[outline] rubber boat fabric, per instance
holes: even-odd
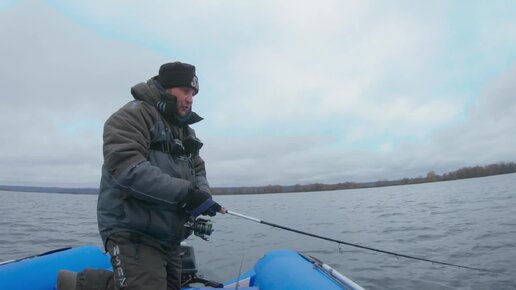
[[[324,264],[293,251],[277,250],[268,253],[256,262],[255,267],[240,275],[237,279],[224,283],[224,288],[235,288],[238,282],[238,289],[245,290],[292,290],[296,289],[317,290],[323,289],[330,290],[358,290],[362,288],[340,274],[344,279],[336,279],[331,270],[325,269]],[[56,289],[57,273],[64,269],[78,273],[86,268],[106,269],[111,270],[110,258],[97,246],[83,246],[74,248],[63,249],[32,257],[0,263],[0,289],[32,289],[45,290]],[[182,288],[186,289],[214,289],[212,288]]]

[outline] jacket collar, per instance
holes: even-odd
[[[144,101],[154,106],[160,101],[164,93],[164,89],[155,81],[155,76],[145,83],[143,82],[136,85],[131,88],[131,93],[134,99]],[[204,119],[196,113],[192,111],[188,118],[182,120],[179,118],[168,118],[164,116],[169,121],[178,126],[190,125],[199,122]]]

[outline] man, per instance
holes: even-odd
[[[191,216],[206,215],[214,216],[217,212],[224,213],[225,209],[212,200],[203,160],[198,154],[202,145],[190,125],[203,120],[192,109],[193,99],[200,89],[194,65],[178,62],[161,65],[158,75],[146,82],[135,85],[131,90],[134,99],[112,115],[105,123],[103,148],[104,160],[97,210],[99,230],[105,247],[111,256],[113,271],[86,270],[77,274],[62,270],[58,276],[58,289],[180,289],[181,271],[181,261],[179,253],[179,245],[184,236],[184,224]]]

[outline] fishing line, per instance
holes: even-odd
[[[240,262],[239,272],[237,278],[235,290],[238,290],[239,289],[240,277],[242,273],[242,268],[244,260],[245,255],[245,251],[242,256],[241,263]]]
[[[422,258],[388,251],[360,245],[322,236],[298,230],[280,225],[268,222],[252,217],[241,214],[233,211],[227,210],[226,213],[235,216],[252,221],[274,227],[282,229],[304,235],[310,236],[316,238],[334,242],[340,245],[341,244],[381,253],[387,254],[399,257],[437,264],[479,271],[492,273],[499,274],[505,274],[487,269],[473,267],[455,264],[439,261]]]

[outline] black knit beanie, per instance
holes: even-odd
[[[158,76],[156,76],[156,79],[163,88],[167,89],[175,87],[189,87],[195,90],[195,94],[197,94],[199,90],[199,86],[198,79],[195,73],[195,66],[185,63],[177,62],[173,62],[164,64],[160,67]]]

